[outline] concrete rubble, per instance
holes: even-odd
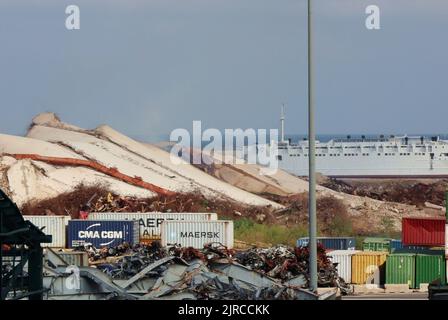
[[[69,266],[52,250],[46,259],[45,283],[48,287],[47,299],[121,299],[144,300],[160,299],[229,300],[241,299],[252,300],[307,300],[334,299],[339,291],[343,294],[350,293],[352,289],[338,277],[335,266],[329,261],[321,247],[319,251],[319,286],[333,288],[322,294],[316,294],[307,290],[307,266],[308,253],[306,248],[292,248],[281,246],[264,249],[254,249],[236,252],[216,243],[208,244],[201,250],[180,247],[162,248],[157,241],[149,245],[137,245],[133,247],[125,244],[115,248],[96,249],[88,246],[76,249],[88,252],[91,267],[77,267]],[[79,285],[65,288],[63,284],[75,274],[78,278]]]

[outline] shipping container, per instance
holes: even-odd
[[[430,247],[424,246],[420,246],[406,245],[408,246],[404,245],[403,244],[402,249],[408,250],[412,250],[416,251],[421,250],[427,250],[432,248]]]
[[[66,227],[71,216],[41,216],[29,215],[25,215],[22,217],[26,220],[28,220],[38,227],[43,229],[42,231],[46,234],[52,236],[52,243],[42,243],[42,247],[62,248],[66,248]]]
[[[139,222],[135,220],[70,220],[68,226],[67,234],[68,236],[68,247],[72,248],[74,247],[83,246],[90,243],[92,245],[97,248],[106,247],[113,247],[126,242],[132,245],[139,243]]]
[[[87,252],[75,251],[65,251],[63,252],[55,252],[69,265],[79,266],[81,267],[85,266],[89,266],[89,263],[88,256]]]
[[[446,283],[446,269],[445,271],[446,264],[444,255],[438,254],[439,255],[417,254],[416,259],[416,287],[419,288],[421,284],[427,284],[432,282],[432,281],[440,279],[441,283],[444,284]]]
[[[192,247],[202,249],[206,243],[220,243],[229,248],[233,248],[234,238],[234,234],[233,221],[171,221],[167,220],[162,222],[161,227],[161,240],[162,246],[171,246],[175,244],[179,244],[183,247]]]
[[[390,244],[390,252],[394,252],[395,250],[399,250],[403,248],[403,245],[401,239],[400,240],[396,239],[391,239]]]
[[[352,284],[370,284],[379,285],[384,284],[385,270],[385,265],[387,253],[383,252],[372,252],[365,251],[356,253],[352,257]]]
[[[408,284],[409,288],[416,288],[415,274],[416,258],[416,254],[392,254],[387,257],[386,262],[386,284]]]
[[[445,246],[445,218],[402,218],[402,239],[403,245],[410,246]]]
[[[370,238],[365,238],[363,242],[363,251],[373,251],[390,252],[390,243],[392,239],[388,238],[382,238],[368,237]]]
[[[329,259],[334,263],[338,263],[337,267],[338,275],[343,278],[346,283],[351,283],[352,279],[352,256],[359,251],[355,250],[335,250],[328,253]]]
[[[143,213],[117,212],[102,212],[98,213],[90,213],[88,219],[91,220],[138,220],[140,227],[140,242],[150,242],[154,240],[161,240],[161,235],[160,229],[161,223],[165,220],[188,221],[213,221],[217,220],[217,213],[172,213],[150,212]]]
[[[325,249],[332,250],[355,250],[355,238],[353,237],[318,237],[317,240]],[[303,238],[299,238],[297,241],[297,247],[303,247],[308,246],[309,237],[305,237]]]
[[[418,254],[439,255],[443,255],[444,254],[444,250],[439,248],[421,247],[405,247],[402,249],[398,249],[393,252],[394,253],[401,254],[405,253]]]

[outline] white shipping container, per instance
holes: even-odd
[[[48,235],[52,235],[52,243],[42,243],[43,247],[66,248],[66,227],[71,216],[44,216],[24,215],[23,218],[30,221],[35,225],[40,228],[44,227],[43,232]]]
[[[88,219],[93,220],[139,220],[140,232],[140,241],[145,242],[153,240],[161,240],[161,232],[160,227],[163,221],[167,220],[180,221],[217,221],[217,213],[167,213],[155,212],[137,213],[115,212],[100,212],[98,213],[90,213]]]
[[[89,266],[88,253],[86,252],[76,252],[74,251],[70,252],[64,251],[66,252],[56,252],[62,259],[70,265],[80,266],[82,267]]]
[[[164,221],[161,226],[161,240],[162,246],[171,246],[177,244],[181,245],[183,247],[193,247],[201,250],[207,243],[217,242],[229,248],[233,248],[234,242],[234,232],[233,221],[222,221],[218,220],[216,221]]]
[[[352,256],[360,251],[356,250],[335,250],[328,253],[327,254],[333,263],[338,263],[337,267],[338,275],[345,280],[346,283],[350,283],[352,278]]]

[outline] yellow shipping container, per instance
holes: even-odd
[[[352,255],[352,284],[374,284],[378,285],[384,283],[384,272],[387,253],[383,252],[360,252]]]

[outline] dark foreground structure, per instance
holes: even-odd
[[[30,222],[24,220],[21,213],[15,203],[10,200],[4,192],[0,190],[0,248],[1,276],[0,280],[1,296],[1,300],[10,299],[20,299],[27,298],[31,300],[42,300],[44,291],[43,284],[43,250],[40,243],[50,243],[52,240],[50,235],[46,235],[37,227]]]

